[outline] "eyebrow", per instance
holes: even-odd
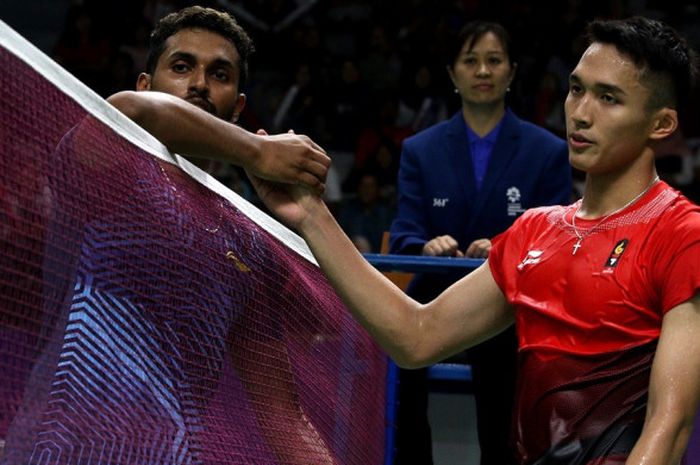
[[[167,58],[172,61],[183,60],[192,63],[197,61],[197,57],[193,54],[188,52],[176,51]],[[221,58],[217,58],[209,65],[216,67],[228,67],[234,69],[236,68],[236,65],[227,59]]]
[[[626,95],[626,92],[621,88],[612,84],[609,84],[601,82],[595,82],[592,87],[595,90],[600,93],[610,93],[622,95]],[[582,84],[582,80],[575,74],[572,73],[569,78],[570,83]]]
[[[505,51],[501,50],[487,50],[483,53],[490,54],[497,54],[502,55],[500,54],[505,54]],[[462,54],[475,54],[478,52],[475,52],[473,48],[468,50],[463,50]]]

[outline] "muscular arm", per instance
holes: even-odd
[[[322,192],[330,160],[324,151],[306,136],[291,134],[283,134],[270,136],[250,133],[234,124],[224,121],[177,97],[159,92],[142,92],[125,91],[113,95],[107,100],[115,107],[158,139],[171,151],[197,158],[206,158],[224,161],[241,166],[262,178],[279,182],[300,184]]]
[[[362,257],[339,227],[323,202],[303,189],[276,185],[252,178],[259,195],[276,215],[299,230],[306,240],[325,274],[354,316],[372,335],[389,355],[401,366],[416,367],[428,365],[488,338],[508,327],[513,321],[512,310],[494,280],[487,264],[459,281],[431,303],[422,305],[411,299],[373,267]]]
[[[686,448],[700,400],[700,295],[696,294],[694,298],[670,310],[664,318],[661,335],[652,368],[647,413],[642,434],[627,461],[627,465],[673,465],[678,464]]]

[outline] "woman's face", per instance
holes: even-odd
[[[496,104],[504,102],[506,93],[515,73],[515,67],[511,66],[507,52],[498,37],[492,32],[487,32],[469,48],[471,36],[465,42],[451,69],[447,69],[451,78],[462,99],[464,105]]]

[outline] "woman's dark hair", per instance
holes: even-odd
[[[513,54],[511,38],[509,34],[503,26],[497,23],[484,21],[473,21],[466,24],[453,39],[449,47],[448,53],[446,57],[446,64],[449,68],[453,68],[454,64],[466,43],[469,51],[486,34],[490,32],[494,34],[501,43],[512,67],[515,62]]]

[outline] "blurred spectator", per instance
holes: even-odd
[[[138,74],[134,66],[134,62],[131,55],[121,50],[113,50],[111,55],[103,77],[95,89],[101,96],[108,96],[119,91],[132,89],[136,82]]]
[[[73,5],[67,14],[66,24],[53,52],[53,58],[60,64],[68,69],[79,79],[89,86],[96,90],[100,88],[102,78],[109,62],[112,45],[106,36],[102,32],[96,23],[96,13],[83,5]]]
[[[387,26],[380,24],[376,24],[372,28],[369,34],[368,41],[363,54],[363,58],[360,63],[361,70],[370,91],[375,91],[380,92],[392,89],[397,90],[402,69],[402,62],[395,48],[395,43],[392,38],[394,35],[387,30]]]
[[[317,82],[320,78],[316,75],[317,71],[308,64],[302,62],[296,66],[296,70],[292,75],[293,81],[286,90],[275,113],[272,124],[272,133],[283,132],[291,130],[301,134],[306,134],[322,143],[320,136],[323,132],[322,99],[320,93],[320,87]]]
[[[346,192],[355,190],[361,174],[372,171],[377,177],[381,187],[387,195],[395,189],[398,171],[401,146],[404,139],[413,133],[410,127],[398,125],[398,118],[399,102],[396,92],[386,92],[377,96],[375,113],[370,113],[370,117],[374,118],[373,122],[362,130],[358,138],[353,168],[343,187]]]
[[[144,17],[134,20],[123,44],[121,45],[120,50],[128,54],[131,58],[133,62],[133,69],[140,70],[146,69],[146,65],[149,46],[149,36],[153,26],[149,20]]]
[[[371,173],[364,173],[359,178],[356,195],[342,204],[339,216],[339,223],[348,236],[358,241],[355,245],[365,244],[363,248],[357,247],[363,252],[379,253],[383,234],[389,228],[395,212],[381,195],[377,177]],[[366,250],[368,245],[370,250]]]
[[[363,82],[356,62],[350,58],[340,61],[332,71],[330,88],[332,89],[332,94],[327,96],[325,113],[327,118],[328,130],[331,136],[328,141],[327,148],[335,151],[352,152],[356,149],[358,138],[364,122],[369,115],[368,98],[366,87]]]
[[[220,4],[231,12],[241,20],[258,29],[265,32],[278,33],[286,29],[297,20],[305,15],[309,9],[313,7],[318,0],[256,0],[240,1],[220,0]]]
[[[656,163],[657,171],[661,179],[682,192],[696,202],[696,189],[693,188],[693,182],[695,178],[695,164],[694,155],[682,131],[679,129],[670,136],[662,140],[657,147],[657,156]]]
[[[151,25],[156,24],[162,17],[192,3],[180,0],[143,0],[142,16],[148,20]],[[138,68],[142,70],[146,68]],[[201,6],[207,6],[206,4]]]
[[[402,90],[399,105],[399,113],[396,125],[409,127],[415,132],[426,128],[446,119],[448,115],[447,106],[442,96],[435,87],[434,82],[433,72],[427,64],[420,64],[413,73],[407,76],[407,83]]]
[[[561,87],[560,82],[556,75],[550,72],[545,72],[540,80],[539,87],[535,94],[532,122],[540,126],[544,127],[557,134],[563,135],[565,131],[565,127],[563,101],[563,96],[564,91]]]

